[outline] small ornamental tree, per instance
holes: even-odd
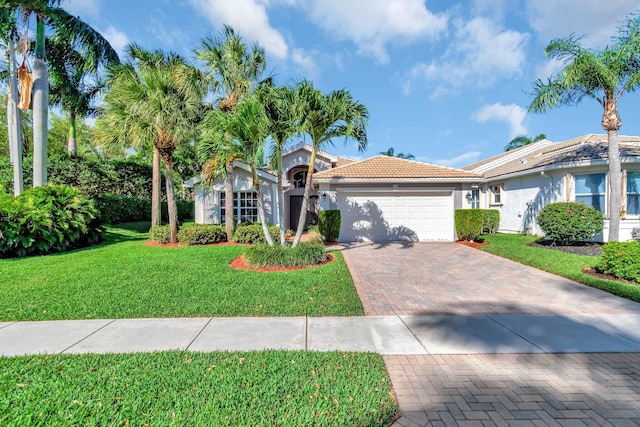
[[[545,234],[545,239],[551,241],[555,244],[566,245],[572,242],[579,241],[583,241],[592,238],[603,229],[604,218],[602,213],[594,208],[583,203],[569,202],[560,202],[547,205],[540,212],[537,218],[537,221],[540,227]]]

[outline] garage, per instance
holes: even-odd
[[[453,241],[455,236],[453,219],[454,203],[453,192],[391,192],[387,193],[375,192],[366,193],[350,192],[345,192],[338,190],[336,194],[337,207],[341,212],[341,222],[340,241]]]

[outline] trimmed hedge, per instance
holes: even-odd
[[[640,282],[640,242],[635,241],[631,242],[610,242],[602,246],[601,259],[595,269],[599,272],[611,275],[618,278]]]
[[[468,241],[472,241],[476,239],[482,234],[492,234],[496,233],[499,226],[500,218],[500,214],[499,210],[493,209],[459,209],[454,212],[454,220],[458,239]]]
[[[318,214],[318,229],[323,239],[330,242],[337,241],[339,236],[341,223],[341,215],[340,210],[321,210]]]
[[[151,200],[114,194],[105,194],[94,197],[95,203],[99,210],[101,218],[105,223],[116,224],[126,222],[151,221]],[[194,217],[194,202],[189,200],[185,201],[181,200],[176,200],[179,221],[192,220]],[[162,201],[161,208],[161,216],[163,221],[168,221],[167,203]]]
[[[196,224],[190,223],[180,228],[177,235],[179,243],[187,245],[205,245],[226,242],[226,231],[224,225],[210,224]]]
[[[566,245],[572,242],[588,240],[592,238],[603,229],[604,221],[603,213],[583,203],[571,202],[559,202],[549,204],[542,208],[536,219],[540,227],[545,234],[545,239],[561,245]]]
[[[99,218],[99,213],[92,201],[76,189],[65,186],[51,184],[26,190],[23,194],[15,198],[11,196],[0,196],[0,257],[20,257],[60,252],[97,243],[102,240],[104,229]]]
[[[498,231],[500,220],[500,211],[496,209],[480,209],[483,213],[482,226],[483,234],[494,234]]]
[[[171,239],[170,236],[170,229],[169,225],[161,225],[157,226],[153,226],[149,231],[149,240],[164,244],[169,243]]]
[[[326,261],[328,257],[327,251],[323,245],[319,243],[309,242],[303,242],[294,247],[277,245],[271,246],[262,244],[251,247],[245,251],[244,256],[248,264],[254,268],[267,267],[288,267],[311,266],[319,264]]]
[[[252,224],[238,224],[234,232],[233,241],[237,243],[242,243],[255,244],[266,243],[261,223],[254,223]],[[268,226],[270,235],[274,241],[279,241],[279,226]]]

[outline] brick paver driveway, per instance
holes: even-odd
[[[634,353],[584,354],[489,354],[384,356],[398,400],[402,416],[393,427],[457,426],[640,426],[640,354]],[[635,303],[517,263],[460,245],[444,243],[406,246],[399,244],[358,244],[343,251],[367,315],[452,314],[458,316],[473,316],[503,314],[518,314],[559,317],[581,314],[588,322],[588,316],[600,314],[636,314],[640,312],[640,304]]]
[[[357,245],[343,251],[367,315],[420,314],[566,314],[589,313],[611,314],[620,313],[637,313],[640,305],[612,295],[539,270],[461,245],[452,243],[423,243],[412,245],[392,243],[384,245],[372,244]]]

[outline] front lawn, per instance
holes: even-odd
[[[174,425],[213,426],[387,426],[398,409],[382,357],[376,354],[298,352],[284,351],[194,353],[176,351],[144,354],[30,356],[0,359],[0,424],[10,426],[80,425],[85,426],[101,425],[162,426]]]
[[[363,310],[342,255],[338,252],[334,253],[335,261],[321,266],[297,271],[265,273],[233,270],[228,264],[245,250],[244,246],[145,247],[147,223],[109,229],[106,243],[99,246],[67,253],[21,259],[0,259],[0,321],[77,319],[98,318],[261,316],[332,316],[363,315]]]
[[[607,292],[635,301],[640,302],[640,286],[617,281],[598,278],[582,272],[586,268],[592,268],[597,264],[599,257],[572,254],[550,249],[531,246],[527,245],[537,240],[536,236],[506,234],[483,235],[488,245],[480,247],[481,250],[513,260],[529,266],[535,267]]]

